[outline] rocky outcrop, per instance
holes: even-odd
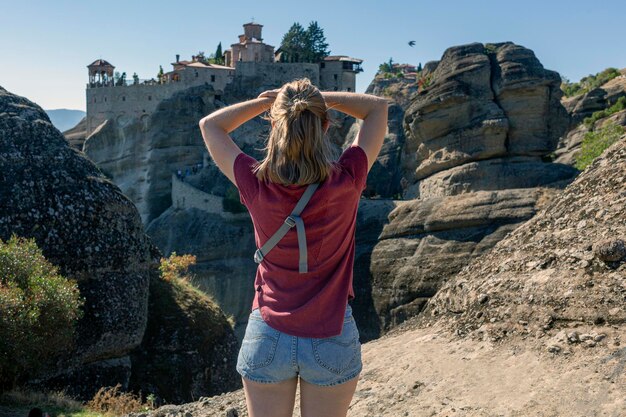
[[[608,117],[598,120],[592,127],[582,123],[575,128],[571,130],[564,136],[560,139],[559,144],[555,152],[555,162],[574,166],[576,162],[576,158],[580,151],[585,135],[589,132],[598,130],[612,124],[626,127],[626,110],[615,113]]]
[[[563,99],[562,103],[570,114],[571,118],[570,130],[560,138],[554,154],[555,162],[570,165],[574,165],[586,132],[597,130],[610,124],[615,124],[626,127],[626,111],[621,111],[597,121],[592,126],[582,123],[585,118],[592,116],[594,112],[605,110],[616,103],[622,97],[626,97],[626,69],[623,69],[621,75],[586,93]]]
[[[147,326],[141,345],[130,354],[132,369],[129,387],[134,392],[141,392],[144,398],[151,393],[155,395],[155,403],[178,404],[193,401],[201,396],[215,395],[241,388],[241,380],[235,369],[238,351],[238,341],[222,310],[214,300],[198,290],[187,281],[173,280],[168,282],[157,276],[150,279],[150,291]]]
[[[99,383],[118,381],[127,383],[130,373],[129,352],[141,342],[146,325],[149,275],[154,264],[150,254],[150,241],[144,233],[136,208],[84,155],[69,147],[64,137],[51,123],[41,108],[25,98],[14,95],[0,88],[0,236],[5,241],[12,233],[34,238],[48,260],[59,267],[62,275],[76,279],[81,293],[86,298],[84,318],[79,322],[77,333],[77,347],[66,359],[68,363],[56,370],[55,380],[73,380],[94,389],[90,377],[100,373]]]
[[[180,168],[184,170],[203,161],[206,150],[198,125],[200,119],[215,109],[213,102],[214,92],[211,86],[197,86],[177,93],[159,103],[156,111],[139,119],[119,120],[106,120],[86,139],[83,149],[85,153],[136,205],[145,226],[171,205],[171,177],[173,172]]]
[[[86,138],[87,120],[85,116],[77,125],[63,132],[63,134],[68,141],[72,147],[82,151],[83,147]]]
[[[255,250],[254,234],[251,219],[237,220],[227,220],[217,214],[209,213],[194,208],[182,210],[171,207],[149,225],[147,232],[162,251],[168,254],[175,252],[179,254],[192,253],[196,256],[196,263],[190,270],[196,277],[195,281],[199,287],[216,300],[226,314],[234,316],[236,322],[235,331],[239,339],[242,340],[254,293],[253,283],[257,265],[252,258]]]
[[[223,369],[232,363],[233,335],[224,316],[215,306],[209,311],[201,302],[178,299],[180,305],[161,310],[162,304],[147,301],[175,292],[159,283],[158,259],[162,256],[145,233],[136,207],[83,153],[72,148],[40,107],[23,97],[13,95],[0,87],[0,238],[6,240],[13,234],[34,239],[46,258],[57,267],[63,276],[76,280],[81,294],[86,299],[83,318],[78,322],[74,348],[61,356],[55,365],[33,376],[27,383],[34,388],[66,388],[66,393],[89,400],[100,387],[120,383],[123,389],[149,384],[150,374],[140,372],[159,355],[150,356],[157,351],[167,351],[173,359],[186,356],[190,359],[161,363],[163,371],[177,374],[181,387],[161,387],[152,393],[165,398],[183,398],[180,390],[190,386],[186,399],[192,394],[218,392],[236,383],[231,369]],[[171,319],[175,321],[196,320],[207,328],[201,332],[192,326],[189,330],[172,328],[161,324]],[[187,363],[187,375],[177,368],[179,363]],[[186,342],[177,344],[171,341],[182,335]],[[153,329],[170,333],[152,334]],[[196,348],[196,356],[188,354]]]
[[[601,327],[605,337],[610,338],[611,326],[625,328],[626,314],[623,308],[626,270],[626,166],[626,135],[608,149],[541,212],[495,245],[488,254],[475,259],[431,298],[422,315],[424,320],[437,320],[451,326],[458,334],[495,340],[515,335],[542,336],[546,330],[588,326]],[[569,329],[563,340],[553,340],[551,351],[558,352],[582,340]]]
[[[366,305],[353,310],[366,339],[378,337],[412,316],[418,315],[426,303],[448,279],[456,274],[472,259],[488,250],[508,233],[530,218],[579,172],[570,166],[547,162],[546,155],[554,151],[559,135],[567,128],[568,116],[559,102],[559,75],[543,68],[530,50],[508,42],[496,44],[471,44],[448,48],[440,60],[427,62],[421,75],[423,87],[413,95],[403,121],[406,134],[397,165],[404,180],[404,201],[398,202],[381,224],[382,230],[375,241],[357,242],[357,250],[364,254],[356,259],[355,278],[367,282],[370,293],[364,297]],[[365,228],[358,224],[357,237]]]
[[[621,70],[622,75],[612,79],[601,86],[583,94],[572,97],[565,98],[561,101],[571,117],[570,128],[574,128],[580,124],[585,118],[591,116],[593,112],[600,111],[614,104],[621,97],[626,96],[626,69]]]
[[[542,157],[554,151],[559,137],[565,132],[569,122],[568,114],[560,103],[560,78],[558,73],[545,69],[531,51],[521,46],[508,42],[485,45],[478,43],[448,48],[440,61],[426,67],[424,72],[429,81],[428,85],[414,96],[404,120],[407,139],[402,161],[410,184],[404,194],[405,198],[425,197],[488,189],[501,189],[496,180],[506,176],[507,188],[523,188],[537,186],[569,178],[575,174],[571,168],[552,165],[545,166]],[[520,172],[538,173],[533,179]],[[509,166],[520,169],[509,173]],[[442,181],[441,177],[453,177]],[[502,159],[494,162],[481,162]]]

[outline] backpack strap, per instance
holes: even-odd
[[[297,234],[299,249],[299,273],[306,273],[308,269],[307,264],[307,250],[305,230],[303,221],[299,215],[302,211],[319,185],[319,183],[311,183],[307,188],[294,208],[289,216],[285,218],[284,222],[276,232],[263,244],[261,248],[256,250],[254,256],[255,263],[260,263],[265,255],[278,243],[287,232],[291,228],[295,225]]]

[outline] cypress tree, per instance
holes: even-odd
[[[215,63],[218,64],[223,65],[223,55],[221,42],[219,42],[215,54]]]

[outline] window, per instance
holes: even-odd
[[[96,97],[94,97],[94,103],[98,102],[97,101]]]
[[[325,62],[321,62],[320,64],[320,68],[325,68]]]
[[[338,89],[335,85],[334,90],[335,91],[339,90]]]
[[[351,90],[351,88],[349,87],[347,87],[347,91],[350,92]]]
[[[195,75],[195,77],[198,77],[198,73],[196,70]]]
[[[211,82],[215,82],[215,75],[211,75]]]
[[[125,96],[122,96],[122,101],[125,101]]]
[[[104,102],[108,101],[107,100],[105,96],[104,98]]]
[[[221,95],[215,95],[215,99],[217,100],[221,100]]]
[[[338,78],[338,74],[334,74],[334,80],[337,80]]]
[[[149,102],[150,101],[152,100],[152,96],[150,94],[148,97]]]

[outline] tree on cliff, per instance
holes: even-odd
[[[280,62],[303,62],[316,63],[322,61],[324,57],[328,56],[330,52],[328,48],[323,30],[316,21],[312,21],[306,30],[297,22],[293,24],[289,30],[283,37],[280,48],[282,52],[280,56]]]

